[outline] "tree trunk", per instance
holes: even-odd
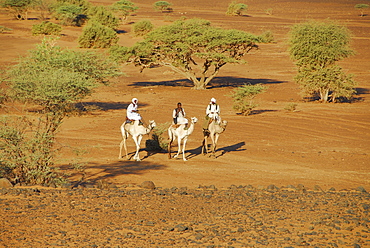
[[[322,102],[326,102],[328,101],[329,89],[320,89],[319,91],[320,95],[320,99]]]

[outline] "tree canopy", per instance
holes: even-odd
[[[323,102],[330,101],[334,101],[338,97],[342,97],[349,98],[354,92],[354,88],[355,83],[352,79],[352,75],[345,75],[341,68],[334,63],[348,57],[354,53],[350,46],[350,35],[349,30],[345,27],[332,22],[319,22],[311,21],[302,24],[298,24],[292,27],[290,34],[290,54],[292,59],[295,60],[298,67],[298,74],[296,78],[297,83],[301,85],[303,92],[312,95],[318,94]]]
[[[111,55],[118,60],[122,62],[129,62],[141,67],[142,69],[161,66],[165,66],[183,75],[193,83],[195,89],[205,89],[211,80],[218,74],[221,67],[228,63],[244,63],[243,56],[247,54],[250,50],[258,47],[256,43],[262,41],[262,38],[239,30],[226,30],[212,26],[209,21],[201,19],[189,19],[187,20],[179,20],[170,25],[160,27],[147,34],[144,40],[131,47],[124,47],[116,46],[111,48]]]

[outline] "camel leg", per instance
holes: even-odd
[[[139,161],[140,161],[139,154],[140,148],[140,144],[142,137],[141,135],[137,136],[135,138],[133,137],[136,147],[136,151],[134,156],[134,160]]]
[[[182,145],[183,150],[182,148],[183,158],[183,160],[186,161],[188,160],[185,158],[185,152],[187,140],[187,136],[186,136],[183,141],[183,147]]]
[[[168,150],[168,158],[171,159],[171,146],[173,141],[173,137],[172,132],[169,128],[168,130],[169,139]]]
[[[204,136],[204,138],[202,144],[202,153],[203,155],[208,154],[207,147],[208,146],[207,142],[208,136]]]
[[[219,135],[217,132],[215,135],[213,147],[213,156],[215,156],[215,153],[216,149],[219,136]]]
[[[177,158],[181,151],[181,139],[182,138],[178,137],[178,149],[177,154],[173,157],[176,158]]]
[[[118,159],[121,159],[122,158],[122,154],[123,142],[124,142],[123,139],[120,143],[120,148],[119,155]]]
[[[210,136],[212,141],[212,146],[211,150],[212,148],[212,154],[210,155],[214,157],[215,155],[215,134],[211,134]]]

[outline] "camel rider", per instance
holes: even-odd
[[[215,98],[211,98],[210,102],[206,109],[206,113],[203,129],[208,130],[208,126],[211,121],[214,120],[218,123],[220,122],[220,107],[217,103],[216,105],[216,100]]]
[[[176,107],[173,111],[173,120],[174,124],[188,124],[188,120],[185,118],[186,116],[185,110],[182,108],[182,104],[179,102],[177,105],[177,109]]]
[[[132,98],[132,102],[129,105],[127,109],[127,116],[126,118],[128,123],[132,123],[133,125],[133,121],[138,120],[140,121],[139,124],[142,124],[141,120],[142,118],[141,116],[138,112],[138,99],[136,98]]]

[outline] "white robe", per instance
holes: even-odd
[[[219,105],[215,104],[211,104],[211,102],[207,107],[206,111],[206,115],[210,118],[217,119],[217,120],[219,119],[220,109]]]
[[[177,116],[177,124],[188,124],[188,120],[185,118],[186,114],[184,109],[181,110],[183,111],[178,112],[176,116],[176,109],[174,109],[173,112],[173,118],[176,118]]]
[[[141,117],[139,113],[133,111],[137,111],[137,109],[138,105],[136,104],[131,103],[128,107],[127,110],[127,118],[131,120],[141,120]]]

